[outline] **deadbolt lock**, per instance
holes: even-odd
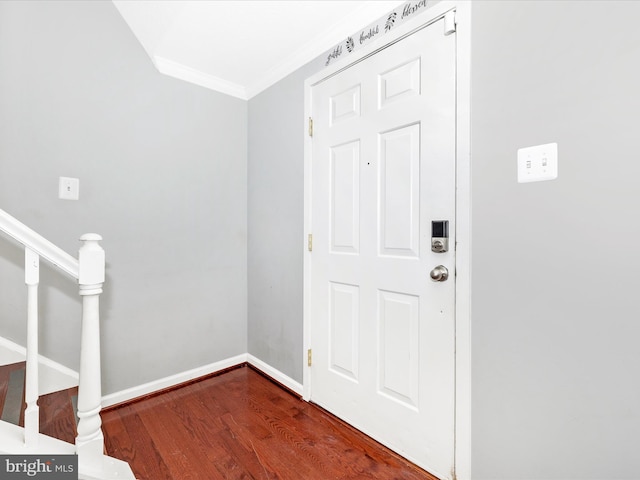
[[[448,239],[446,238],[432,238],[432,251],[438,253],[443,253],[447,251],[448,249]]]
[[[447,219],[442,221],[432,221],[432,227],[431,248],[433,252],[438,253],[444,253],[448,251],[449,247],[449,234],[448,223]]]

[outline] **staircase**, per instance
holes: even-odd
[[[77,386],[58,391],[41,395],[38,402],[39,412],[40,433],[68,443],[74,443],[77,435]],[[24,390],[26,371],[26,362],[20,362],[0,367],[0,420],[17,426],[24,427],[24,414],[27,406],[24,400]]]
[[[79,478],[83,480],[136,479],[127,463],[104,455],[104,443],[100,417],[101,403],[100,333],[99,324],[99,298],[105,278],[105,254],[98,241],[102,238],[94,233],[81,236],[82,245],[77,260],[5,212],[0,209],[0,232],[23,248],[25,253],[25,274],[27,313],[26,325],[27,335],[26,347],[16,346],[0,336],[0,351],[4,366],[0,370],[0,453],[29,455],[74,454],[78,456]],[[82,323],[80,353],[80,370],[76,387],[62,386],[43,387],[49,375],[41,376],[39,371],[46,370],[48,363],[38,354],[38,291],[40,258],[59,268],[60,272],[78,282],[79,294],[82,299]]]

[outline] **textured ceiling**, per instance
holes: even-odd
[[[114,4],[160,72],[244,99],[250,98],[340,42],[350,35],[396,8],[403,1],[312,1],[308,0],[268,1],[229,1],[113,0]]]

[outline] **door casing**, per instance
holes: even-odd
[[[308,235],[312,233],[311,218],[311,174],[312,140],[308,135],[307,119],[311,117],[312,105],[311,91],[313,86],[326,78],[375,53],[386,45],[396,42],[425,25],[433,22],[455,9],[456,27],[456,219],[457,226],[455,271],[456,279],[455,322],[456,335],[455,342],[455,476],[457,480],[471,479],[471,347],[470,298],[471,258],[471,219],[470,93],[471,89],[471,2],[466,0],[443,0],[367,46],[336,62],[305,81],[304,162],[304,248],[303,325],[303,398],[308,401],[311,396],[311,380],[310,369],[307,365],[307,351],[313,345],[310,330],[309,293],[311,252],[307,251]]]

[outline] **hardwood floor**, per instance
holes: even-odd
[[[152,397],[102,412],[107,454],[128,461],[139,480],[190,479],[197,480],[234,479],[327,480],[331,479],[438,480],[430,475],[319,408],[299,399],[249,367],[243,367]]]

